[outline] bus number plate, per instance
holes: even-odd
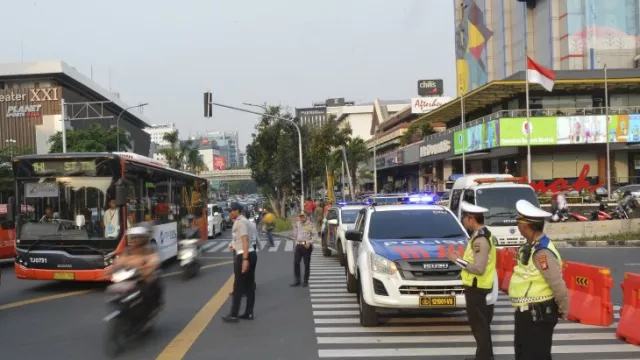
[[[73,273],[53,273],[53,279],[56,280],[74,280],[75,278],[75,274]]]
[[[419,300],[419,305],[425,307],[456,307],[456,298],[452,296],[436,297],[431,297],[421,296]]]

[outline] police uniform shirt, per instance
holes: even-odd
[[[545,247],[536,251],[533,257],[534,265],[543,276],[551,288],[555,297],[555,301],[558,306],[560,312],[565,315],[569,313],[569,296],[567,288],[562,275],[562,266],[560,262],[553,252]]]
[[[297,221],[295,226],[294,233],[294,238],[296,242],[312,242],[313,238],[314,230],[311,223],[308,219],[306,222],[302,223],[301,221]]]
[[[253,222],[249,221],[248,224],[250,228],[249,229],[249,237],[250,245],[257,244],[257,243],[259,240],[259,236],[256,224]]]
[[[472,234],[472,244],[474,252],[474,262],[471,263],[461,258],[456,259],[456,263],[472,274],[477,275],[484,275],[489,259],[489,254],[491,247],[489,242],[491,237],[490,233],[486,227],[482,227]]]
[[[242,236],[246,236],[250,238],[250,233],[249,222],[243,215],[239,215],[234,222],[232,230],[233,238],[232,246],[236,250],[236,254],[239,255],[244,252]],[[253,250],[251,246],[249,244],[249,250]]]

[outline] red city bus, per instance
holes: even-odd
[[[9,218],[15,219],[15,231],[14,265],[17,279],[96,281],[109,281],[112,262],[126,246],[125,230],[136,223],[149,220],[153,225],[152,246],[156,247],[163,261],[176,256],[182,227],[186,222],[186,215],[194,215],[201,230],[202,242],[207,239],[207,180],[196,175],[172,169],[168,165],[143,156],[127,153],[67,153],[17,156],[13,161],[16,197],[10,209],[21,209]]]

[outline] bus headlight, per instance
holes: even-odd
[[[395,275],[398,271],[396,266],[394,262],[374,253],[370,253],[370,262],[371,270],[376,273],[386,275]]]

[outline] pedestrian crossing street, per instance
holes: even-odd
[[[346,288],[344,268],[340,266],[337,257],[326,258],[318,251],[312,254],[310,284],[309,288],[319,357],[345,359],[351,358],[372,359],[387,357],[397,357],[421,359],[464,359],[475,355],[475,341],[472,335],[464,312],[436,317],[398,317],[390,318],[377,327],[361,327],[359,321],[359,312],[355,294],[348,293]],[[616,308],[616,322],[609,328],[590,326],[563,320],[556,326],[554,336],[553,359],[573,360],[640,359],[640,348],[615,339],[615,330],[620,309]],[[513,337],[514,329],[513,310],[505,294],[502,293],[496,306],[492,327],[492,338],[496,359],[514,359]]]
[[[266,235],[262,235],[259,244],[259,248],[258,252],[293,252],[296,243],[292,240],[283,238],[274,238],[274,247],[271,247],[266,239]],[[231,242],[231,239],[223,233],[222,237],[207,241],[202,248],[202,253],[229,253],[230,251],[228,247]]]

